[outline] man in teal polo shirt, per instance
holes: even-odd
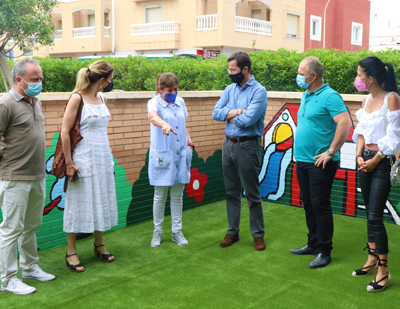
[[[296,171],[301,193],[301,199],[304,205],[308,230],[308,241],[306,245],[297,249],[291,249],[290,253],[297,255],[317,255],[309,265],[310,268],[319,268],[327,266],[331,261],[331,257],[333,230],[333,219],[330,200],[333,180],[340,163],[339,150],[346,140],[352,125],[350,115],[340,95],[323,82],[323,67],[318,58],[308,57],[301,62],[298,69],[297,82],[300,87],[306,90],[301,99],[301,103],[298,113],[298,123],[295,135],[294,150],[294,155],[296,162]]]

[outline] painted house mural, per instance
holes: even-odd
[[[296,103],[285,103],[264,130],[263,135],[263,142],[264,156],[262,160],[262,167],[259,175],[260,187],[260,191],[262,198],[273,201],[296,206],[301,206],[299,185],[298,185],[296,173],[296,160],[293,154],[293,146],[295,142],[295,135],[297,124],[297,114],[300,104]],[[361,190],[358,183],[355,158],[356,152],[356,144],[353,143],[352,138],[354,127],[352,127],[346,142],[345,142],[340,151],[340,166],[335,176],[331,199],[332,203],[332,208],[335,213],[360,217],[366,217],[365,208],[362,197]],[[385,220],[400,225],[399,210],[400,190],[393,188],[386,204],[385,215]]]

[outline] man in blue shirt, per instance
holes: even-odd
[[[252,235],[254,239],[254,250],[263,251],[266,247],[264,240],[264,223],[261,197],[258,189],[259,185],[258,176],[260,165],[260,138],[263,132],[267,101],[267,94],[265,88],[258,83],[251,74],[251,60],[248,54],[244,52],[237,52],[228,57],[229,73],[233,83],[226,88],[213,110],[212,115],[214,120],[226,122],[225,137],[223,141],[222,160],[226,197],[227,212],[229,225],[225,239],[219,244],[222,248],[230,246],[239,240],[239,231],[241,207],[241,194],[243,186],[248,203],[250,215],[250,226]]]
[[[298,124],[296,129],[294,145],[294,155],[296,162],[296,171],[301,193],[301,199],[304,205],[307,225],[309,231],[307,244],[301,248],[291,249],[290,253],[297,255],[316,255],[315,259],[309,264],[309,268],[319,268],[327,266],[331,261],[331,257],[333,230],[333,219],[330,200],[333,180],[340,163],[339,150],[346,140],[352,125],[350,115],[340,95],[327,84],[324,84],[323,75],[323,67],[319,59],[312,57],[307,57],[300,63],[297,78],[297,85],[306,90],[301,99],[301,103],[298,113]]]

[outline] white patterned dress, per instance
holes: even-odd
[[[104,103],[104,98],[100,95],[103,101],[103,104],[98,105],[88,104],[83,100],[84,104],[82,112],[80,130],[83,139],[76,145],[72,155],[73,162],[80,171],[80,178],[76,183],[69,182],[66,194],[65,208],[64,213],[64,232],[69,233],[91,233],[95,231],[105,231],[118,224],[118,213],[114,175],[114,164],[111,150],[109,144],[107,133],[107,126],[110,118],[110,114],[107,107]]]

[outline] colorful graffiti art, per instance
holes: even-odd
[[[183,208],[184,210],[221,200],[225,198],[225,192],[222,171],[222,151],[217,149],[214,154],[205,161],[199,157],[196,151],[193,152],[191,168],[191,181],[185,187],[183,195]],[[134,184],[132,188],[132,199],[127,216],[127,223],[132,224],[144,220],[153,218],[153,203],[154,187],[150,186],[148,176],[149,153],[147,153],[145,164],[141,170],[139,178]],[[166,202],[166,214],[170,214],[169,200],[169,196]]]
[[[261,170],[259,176],[261,196],[265,199],[295,206],[301,206],[300,195],[300,191],[296,175],[296,161],[293,154],[293,146],[295,142],[295,135],[297,124],[297,112],[300,105],[293,103],[286,103],[278,112],[264,130],[263,137],[264,155]],[[340,167],[336,174],[331,197],[333,212],[351,216],[366,217],[365,208],[358,183],[355,158],[356,150],[356,146],[351,139],[354,128],[353,126],[345,143],[340,150]],[[399,209],[400,189],[392,189],[388,200],[386,204],[385,215],[385,221],[394,223],[400,225]]]

